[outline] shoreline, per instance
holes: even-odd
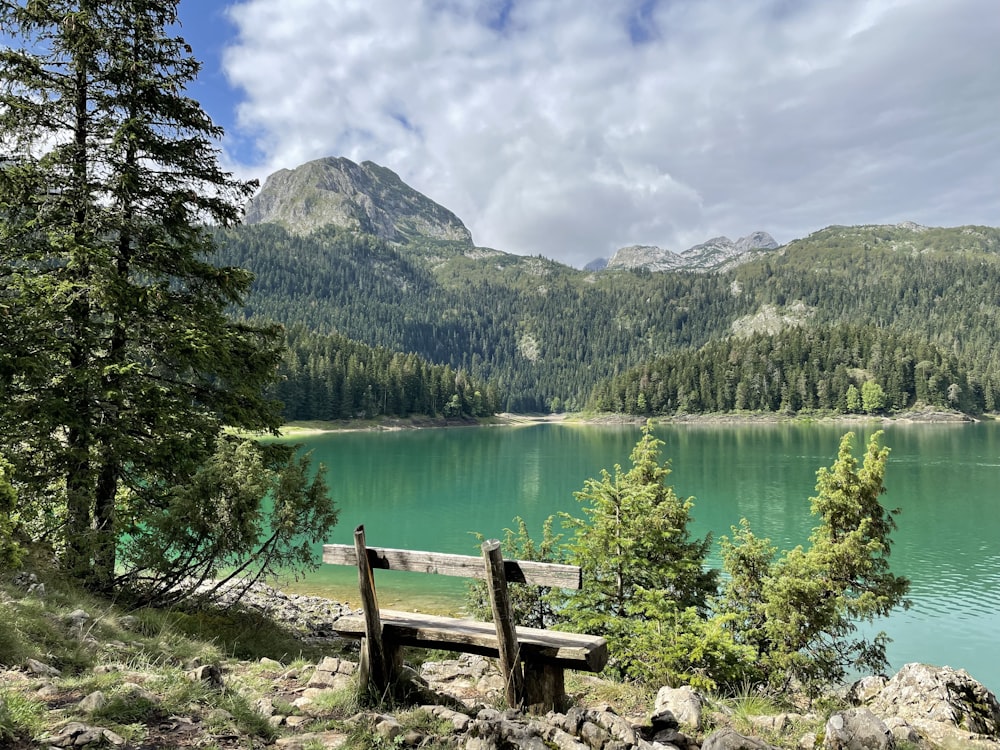
[[[282,438],[357,431],[389,431],[465,427],[514,427],[544,424],[595,425],[642,425],[649,419],[655,424],[681,424],[698,425],[729,424],[736,425],[801,423],[858,424],[940,424],[959,425],[995,420],[995,415],[980,415],[976,417],[964,413],[935,409],[917,409],[889,415],[835,414],[783,414],[771,412],[687,414],[649,417],[621,414],[560,413],[543,415],[503,413],[481,420],[459,420],[416,416],[407,418],[389,417],[370,420],[355,420],[290,422],[280,428]]]

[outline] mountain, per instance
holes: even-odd
[[[636,245],[619,249],[607,263],[606,269],[633,269],[644,268],[651,271],[692,271],[699,272],[724,271],[755,259],[767,251],[776,250],[780,246],[767,232],[756,231],[734,242],[726,237],[717,237],[678,253],[653,246]]]
[[[246,206],[245,223],[250,225],[268,223],[280,224],[295,234],[305,234],[329,225],[373,235],[388,242],[403,243],[415,238],[454,242],[472,247],[472,235],[456,215],[406,184],[391,170],[368,161],[357,164],[345,158],[330,157],[309,162],[297,168],[281,170],[269,176],[259,193]]]
[[[717,238],[678,253],[642,245],[617,252],[614,271],[578,270],[540,256],[530,258],[476,246],[457,217],[404,184],[393,172],[368,162],[326,159],[273,175],[248,209],[252,225],[218,231],[220,263],[248,268],[256,277],[251,297],[233,314],[340,336],[394,353],[411,353],[432,364],[450,367],[452,388],[474,378],[491,404],[493,388],[504,410],[526,412],[608,405],[619,410],[789,409],[810,408],[845,410],[847,388],[873,381],[883,387],[893,404],[959,405],[969,411],[1000,409],[1000,305],[1000,229],[978,226],[926,227],[910,222],[890,225],[830,226],[780,247],[763,231],[738,239]],[[371,386],[354,388],[351,403],[384,404],[409,381],[407,372],[367,372],[359,356],[332,353],[320,357],[304,344],[298,347],[299,371],[321,379],[322,362],[343,360],[345,369],[373,377]],[[346,402],[347,387],[330,377],[325,384],[303,387],[293,367],[288,385],[299,389],[301,405]],[[328,418],[323,406],[313,418]]]

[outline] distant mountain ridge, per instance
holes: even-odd
[[[328,157],[309,162],[293,169],[283,169],[269,176],[258,194],[246,206],[245,223],[250,225],[270,223],[281,225],[291,233],[305,235],[327,225],[371,235],[395,244],[449,242],[468,247],[460,252],[467,254],[474,249],[471,233],[455,214],[408,185],[393,171],[369,161],[358,164],[344,157]],[[704,272],[726,270],[759,257],[760,253],[776,249],[779,245],[767,232],[757,231],[734,242],[726,237],[717,237],[678,254],[658,247],[638,245],[619,249],[610,260],[598,259],[586,265],[585,270],[593,271],[646,268],[651,271],[690,270]],[[497,251],[488,251],[490,255],[502,254]]]
[[[283,169],[269,176],[258,194],[249,201],[245,213],[245,224],[275,223],[296,234],[307,234],[321,227],[329,225],[370,234],[392,243],[404,243],[415,238],[455,242],[472,246],[472,234],[455,214],[409,186],[391,170],[369,161],[358,164],[343,157],[330,157],[312,161],[293,169]]]
[[[635,245],[619,249],[606,264],[607,270],[644,268],[652,271],[691,271],[706,272],[727,270],[755,259],[765,252],[777,249],[780,245],[766,231],[756,231],[733,242],[727,237],[716,237],[679,253],[653,246]]]

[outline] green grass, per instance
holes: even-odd
[[[41,733],[44,728],[44,720],[47,707],[39,701],[25,696],[12,689],[0,689],[0,746],[14,739],[34,737]]]

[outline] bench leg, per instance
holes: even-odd
[[[555,665],[529,662],[525,662],[524,666],[525,688],[525,704],[531,711],[542,713],[561,710],[566,700],[564,674],[563,668]]]
[[[360,654],[358,671],[359,679],[359,690],[363,696],[371,692],[383,697],[392,689],[401,674],[403,662],[402,655],[402,649],[394,643],[383,641],[384,657],[388,674],[384,675],[384,679],[380,680],[372,675],[371,660],[367,639],[363,637],[360,644]]]

